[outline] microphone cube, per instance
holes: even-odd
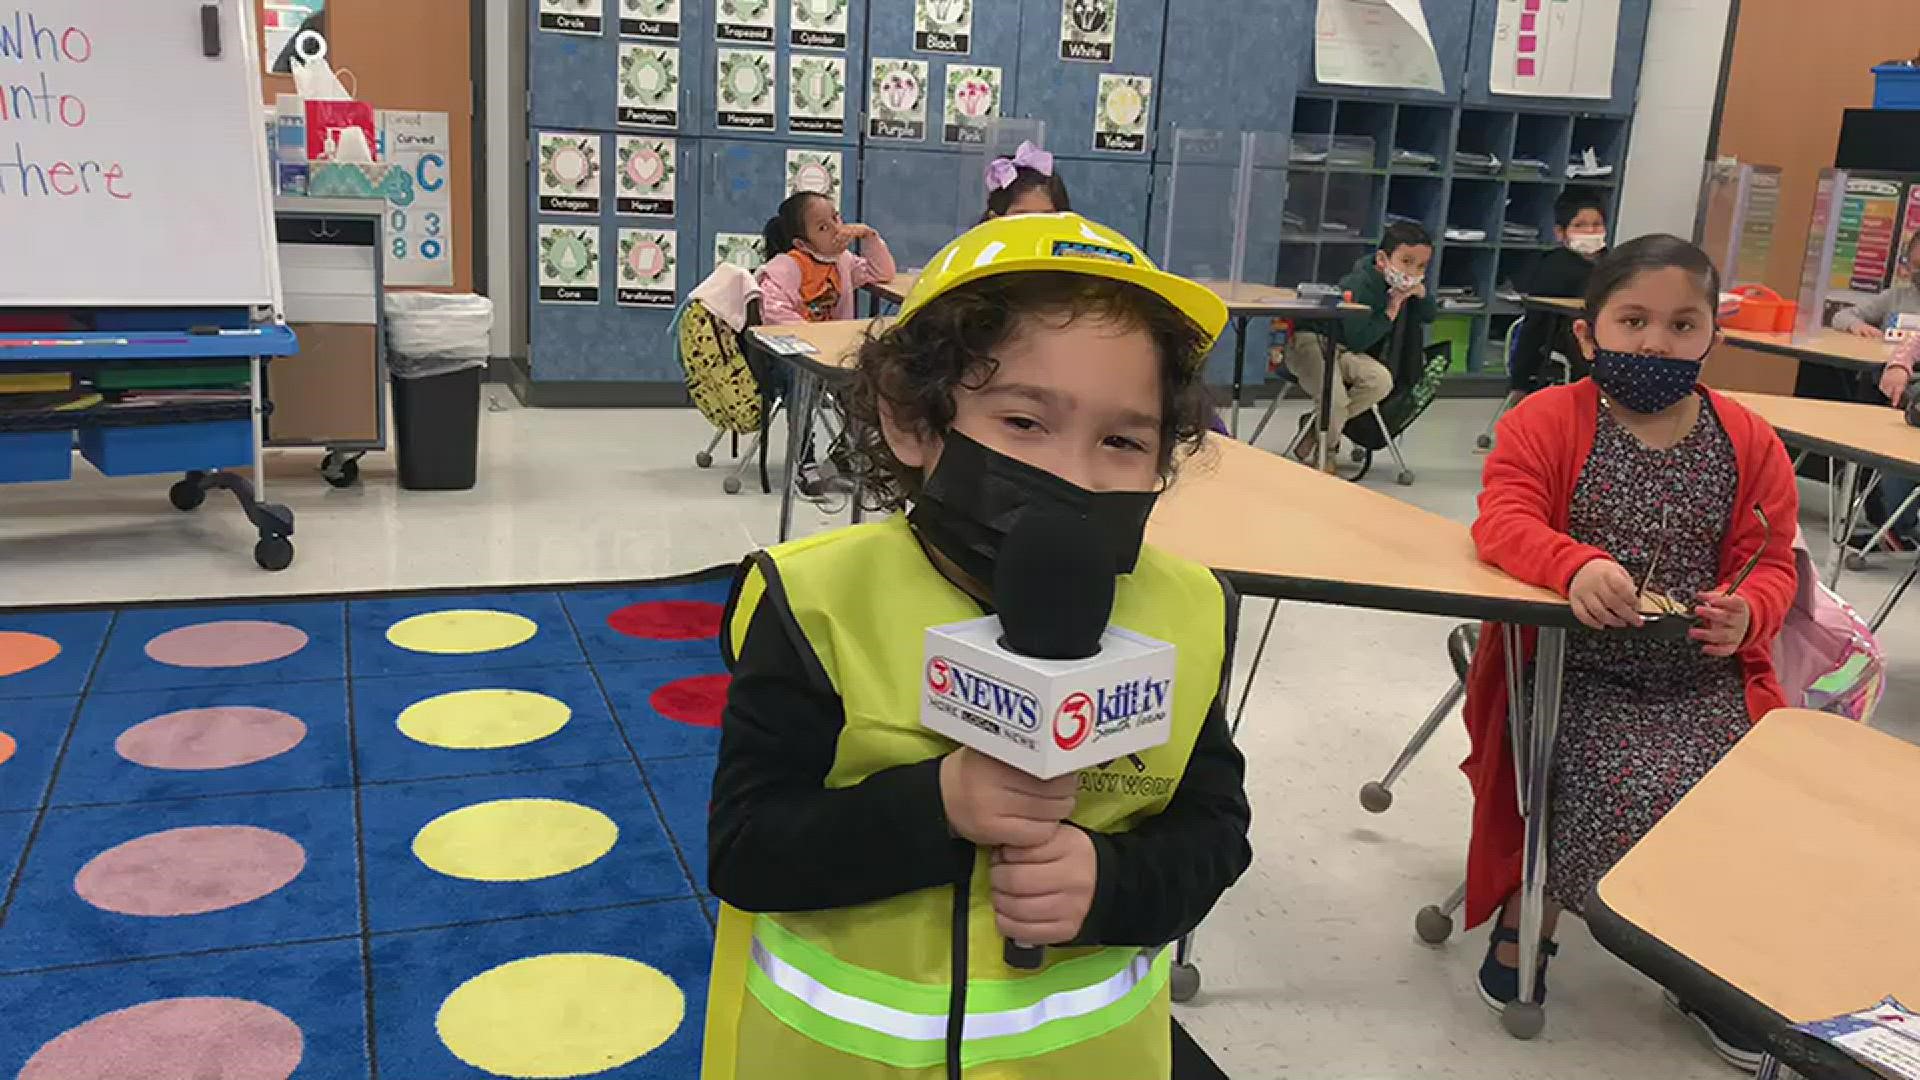
[[[921,723],[927,728],[1039,779],[1051,779],[1165,744],[1171,735],[1176,647],[1114,626],[1104,632],[1099,653],[1085,660],[1051,661],[1022,656],[1001,645],[1002,627],[996,616],[927,629]]]

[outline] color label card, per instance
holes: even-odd
[[[1115,29],[1119,0],[1061,0],[1060,59],[1068,61],[1098,63],[1110,63],[1114,56]]]
[[[877,58],[872,61],[871,91],[872,113],[869,119],[868,136],[874,139],[898,141],[923,141],[926,136],[926,90],[930,68],[927,61]]]
[[[951,65],[947,68],[942,140],[949,144],[979,145],[984,143],[986,123],[1000,115],[1002,92],[1002,69],[998,67]]]
[[[966,56],[970,51],[973,11],[973,0],[915,0],[914,27],[914,51]]]
[[[1152,93],[1152,80],[1147,76],[1103,74],[1099,78],[1094,131],[1094,149],[1119,152],[1144,153],[1146,148],[1146,133],[1150,124]]]

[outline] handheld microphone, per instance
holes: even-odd
[[[1045,781],[1161,745],[1171,736],[1175,647],[1108,624],[1115,598],[1114,562],[1104,537],[1090,534],[1087,519],[1065,512],[1036,509],[1020,516],[1004,540],[995,564],[994,599],[999,615],[927,630],[926,680],[921,722],[929,729]],[[1008,966],[1031,970],[1042,963],[1043,949],[1007,941],[1004,956]]]

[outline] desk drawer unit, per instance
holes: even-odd
[[[378,218],[280,213],[276,218],[285,317],[302,342],[299,355],[277,362],[268,374],[268,396],[273,405],[267,420],[267,443],[271,446],[323,446],[335,449],[376,449],[385,445],[385,414],[383,397],[381,283],[379,265],[381,230]]]

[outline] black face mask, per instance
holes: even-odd
[[[1158,491],[1090,492],[1052,474],[987,448],[955,430],[945,434],[942,454],[915,501],[907,519],[924,538],[977,582],[990,586],[1002,542],[1025,513],[1042,507],[1083,519],[1089,535],[1088,557],[1104,553],[1114,559],[1114,574],[1130,573],[1136,566],[1148,519],[1157,500]]]

